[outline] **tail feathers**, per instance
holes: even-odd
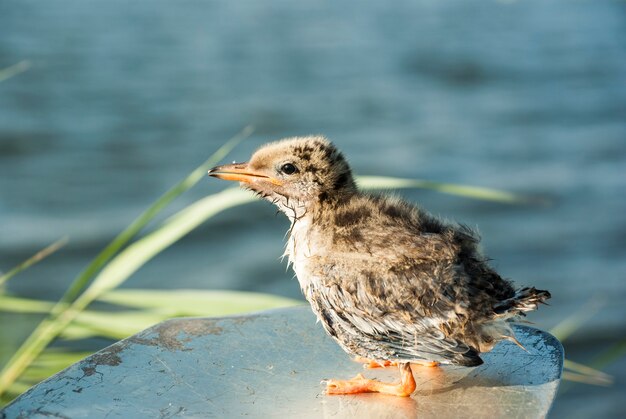
[[[536,310],[539,303],[545,303],[546,300],[552,297],[549,292],[545,290],[538,290],[533,287],[525,288],[518,290],[514,296],[500,302],[493,307],[496,314],[505,315],[524,315],[524,312]]]

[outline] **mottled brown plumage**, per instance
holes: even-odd
[[[302,290],[324,328],[348,353],[373,360],[399,362],[403,382],[396,387],[358,377],[349,381],[331,381],[327,392],[344,394],[365,391],[378,391],[405,396],[410,394],[412,377],[408,363],[430,361],[475,367],[483,362],[478,353],[489,351],[501,339],[516,340],[509,323],[550,297],[549,292],[528,288],[517,290],[490,267],[478,249],[479,237],[473,230],[461,225],[442,221],[416,206],[396,198],[368,195],[358,190],[345,157],[324,137],[288,138],[259,148],[248,163],[221,166],[210,170],[209,175],[229,180],[235,180],[275,204],[292,222],[285,254],[293,265]]]

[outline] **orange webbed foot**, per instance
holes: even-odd
[[[401,376],[401,382],[398,384],[386,383],[365,378],[361,373],[350,380],[327,380],[327,386],[326,393],[330,395],[353,394],[375,392],[403,397],[409,397],[416,387],[416,385],[410,365],[406,363],[399,365]]]

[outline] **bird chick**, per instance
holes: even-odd
[[[549,292],[530,288],[516,289],[492,269],[478,249],[479,237],[474,231],[462,225],[444,222],[418,207],[397,198],[366,194],[358,190],[349,166],[341,152],[323,136],[289,138],[265,145],[255,152],[248,163],[237,163],[216,167],[209,171],[210,176],[235,181],[276,205],[292,221],[285,253],[294,269],[302,291],[327,333],[349,354],[385,365],[392,363],[400,368],[401,383],[391,384],[367,379],[360,375],[350,380],[328,380],[327,394],[348,394],[366,392],[378,392],[408,397],[416,387],[410,363],[452,364],[471,367],[482,364],[480,353],[490,351],[499,340],[508,339],[517,342],[510,324],[549,298]]]

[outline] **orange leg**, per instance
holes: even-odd
[[[433,361],[426,362],[419,362],[413,363],[418,365],[420,365],[419,366],[431,368],[440,366],[439,365],[439,362]]]
[[[383,360],[379,361],[373,360],[363,357],[355,356],[354,361],[359,363],[363,363],[365,369],[370,369],[385,368],[393,366],[397,366],[400,364],[396,361]],[[435,367],[439,366],[439,363],[435,361],[426,361],[422,362],[411,362],[414,364],[424,367]]]
[[[401,382],[397,384],[386,383],[368,379],[359,374],[351,380],[329,380],[327,383],[327,394],[331,395],[342,394],[355,394],[369,392],[375,392],[404,397],[408,397],[415,390],[416,385],[411,368],[410,363],[403,363],[398,365],[401,375]]]
[[[384,360],[378,361],[369,359],[364,357],[356,356],[354,359],[355,362],[363,363],[365,369],[371,369],[384,368],[394,366],[398,366],[398,362],[394,361]]]

